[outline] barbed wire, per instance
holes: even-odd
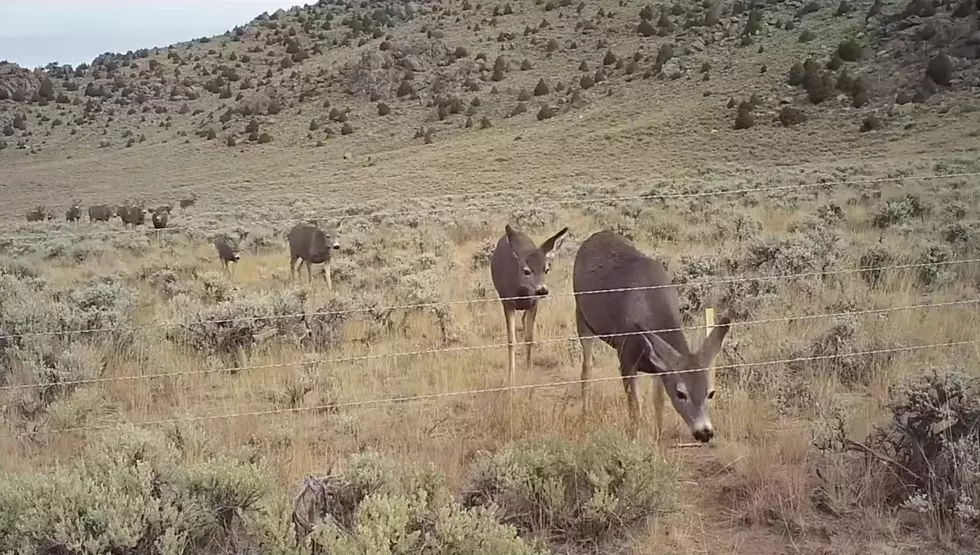
[[[980,172],[966,172],[924,176],[901,176],[858,180],[826,181],[789,185],[758,187],[716,191],[703,191],[692,193],[647,193],[632,195],[553,200],[534,203],[534,207],[555,207],[569,205],[582,205],[633,200],[663,200],[685,198],[699,198],[715,196],[811,189],[847,185],[875,184],[908,181],[923,181],[980,176]],[[423,216],[443,212],[458,212],[481,211],[496,208],[512,208],[528,206],[526,201],[521,203],[482,204],[474,206],[461,206],[433,207],[422,210],[394,211],[377,211],[344,215],[343,219],[365,219],[410,216]],[[137,233],[147,235],[175,232],[202,230],[202,227],[186,226],[172,226],[161,229],[128,229],[83,233],[45,233],[41,230],[35,234],[1,237],[0,240],[14,241],[31,240],[45,240],[61,237],[87,237],[108,236]],[[313,219],[313,217],[295,217],[279,220],[254,220],[251,224],[278,224]]]
[[[295,366],[345,363],[392,358],[493,349],[507,347],[508,343],[489,344],[448,347],[393,353],[373,354],[331,358],[309,358],[295,361],[255,365],[150,374],[106,377],[1,386],[0,392],[17,390],[86,385],[114,382],[186,377],[222,373],[236,373],[249,370],[265,370]],[[976,304],[980,303],[980,298],[963,300],[871,309],[763,319],[738,322],[730,322],[728,326],[743,326],[790,322],[845,316],[849,317],[872,314],[883,314],[902,311]],[[571,337],[549,338],[527,342],[516,342],[512,345],[516,348],[530,344],[537,345],[581,340],[581,336],[576,335]],[[647,334],[647,330],[616,333],[589,335],[588,338],[607,339]],[[659,330],[655,333],[662,333],[706,329],[703,325],[692,325]]]
[[[74,335],[137,331],[151,329],[177,327],[191,328],[197,326],[212,324],[224,324],[236,322],[253,322],[312,317],[385,312],[400,310],[409,310],[449,306],[532,299],[543,301],[558,297],[654,290],[668,288],[679,288],[714,286],[735,283],[762,281],[773,281],[881,271],[890,270],[980,263],[980,258],[965,259],[840,269],[765,276],[747,276],[704,281],[571,292],[550,293],[545,297],[533,295],[508,297],[490,297],[371,307],[367,306],[348,309],[323,311],[307,311],[295,313],[264,316],[247,316],[186,322],[161,322],[132,326],[113,326],[90,329],[82,329],[4,334],[6,338],[17,338]]]
[[[150,426],[231,419],[334,410],[389,404],[425,401],[454,397],[478,395],[524,390],[553,388],[586,383],[596,383],[625,379],[620,375],[583,379],[565,380],[434,393],[315,405],[307,407],[291,407],[221,414],[210,414],[132,422],[123,422],[94,426],[80,426],[47,430],[46,433],[69,433],[112,430],[125,426]],[[980,344],[980,339],[909,346],[845,353],[841,353],[724,365],[713,367],[715,371],[733,370],[743,368],[797,363],[904,352],[911,352],[934,348],[944,348]],[[654,374],[636,374],[635,379],[653,378],[665,375],[676,375],[703,371],[710,368],[701,368],[670,371]],[[14,434],[22,437],[36,435],[42,432],[21,432]]]

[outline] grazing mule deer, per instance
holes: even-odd
[[[525,234],[506,224],[504,234],[499,240],[492,254],[490,267],[492,280],[500,298],[505,317],[509,357],[508,366],[509,385],[513,385],[515,376],[516,311],[523,311],[524,338],[526,345],[526,359],[527,369],[531,364],[531,357],[538,297],[543,297],[549,293],[544,281],[544,276],[549,270],[554,253],[564,240],[568,227],[563,228],[538,246]],[[515,299],[511,297],[525,297]]]
[[[333,226],[323,230],[316,223],[301,222],[295,225],[287,234],[290,252],[290,264],[291,278],[299,276],[299,270],[302,265],[306,264],[309,282],[312,283],[311,265],[324,263],[324,274],[328,289],[332,289],[331,266],[332,251],[340,248],[338,237],[342,220]],[[297,266],[296,261],[302,260]]]
[[[109,204],[98,205],[90,206],[88,210],[89,219],[90,223],[95,221],[104,222],[108,222],[115,214],[115,210]]]
[[[81,206],[79,201],[75,201],[71,206],[66,212],[66,221],[71,223],[78,222],[81,218]]]
[[[234,267],[229,271],[228,263],[236,264],[240,259],[240,249],[241,243],[248,235],[248,231],[239,232],[237,240],[225,234],[216,235],[212,242],[215,247],[226,272],[233,273]]]
[[[658,439],[662,428],[663,398],[665,388],[675,409],[682,417],[698,441],[705,443],[712,439],[714,432],[708,413],[708,403],[715,393],[710,365],[721,348],[731,320],[727,315],[720,318],[697,352],[691,352],[683,333],[677,293],[665,268],[661,263],[646,256],[623,237],[610,231],[600,231],[589,237],[579,248],[573,265],[573,287],[576,297],[576,321],[583,352],[582,375],[583,406],[588,410],[592,351],[597,336],[628,334],[601,338],[616,350],[627,396],[633,435],[636,430],[640,410],[636,379],[637,371],[659,375],[654,384],[655,425]],[[630,289],[606,293],[587,293],[608,289]]]

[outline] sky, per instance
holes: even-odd
[[[0,60],[7,60],[28,68],[42,67],[54,61],[64,64],[90,63],[97,56],[105,52],[123,53],[142,48],[163,47],[173,43],[220,34],[238,25],[246,23],[264,11],[271,13],[278,9],[304,4],[304,0],[290,2],[273,0],[0,0]]]

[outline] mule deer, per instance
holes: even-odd
[[[109,204],[98,205],[90,206],[88,210],[89,219],[90,223],[95,221],[104,222],[108,222],[115,214],[115,210]]]
[[[522,311],[524,338],[526,345],[526,366],[530,369],[538,297],[543,297],[549,293],[544,281],[544,275],[548,273],[553,255],[563,241],[568,228],[564,228],[537,246],[531,238],[522,232],[513,228],[510,224],[506,224],[504,234],[498,241],[492,255],[490,267],[492,280],[500,298],[504,313],[507,332],[509,385],[513,385],[515,376],[516,311]]]
[[[168,223],[170,212],[170,208],[166,205],[165,207],[153,208],[149,210],[151,214],[151,220],[152,224],[155,229],[165,229]]]
[[[287,237],[290,251],[290,264],[291,278],[298,277],[300,267],[305,263],[307,270],[309,282],[312,283],[311,265],[324,263],[324,273],[328,289],[332,289],[331,266],[332,251],[340,248],[338,237],[342,220],[333,226],[323,230],[316,223],[302,222],[295,225],[289,232]],[[296,264],[297,260],[301,260],[300,265]]]
[[[66,212],[66,221],[73,223],[79,221],[81,218],[81,206],[79,201],[75,201],[71,206]]]
[[[584,409],[588,411],[592,350],[597,336],[624,334],[612,337],[602,337],[603,341],[617,350],[632,423],[632,433],[635,434],[640,410],[636,379],[637,371],[659,375],[654,382],[655,427],[658,439],[662,428],[663,398],[665,388],[675,409],[682,417],[697,440],[705,444],[712,439],[714,432],[708,413],[709,400],[714,396],[713,373],[708,369],[720,350],[731,321],[727,315],[720,318],[697,352],[692,353],[680,328],[682,324],[677,293],[663,264],[646,256],[623,237],[610,231],[599,231],[585,240],[577,252],[573,267],[573,287],[576,297],[576,322],[583,353],[582,374],[582,396]],[[587,293],[607,289],[630,289],[606,293]]]
[[[27,213],[26,218],[28,222],[37,222],[47,220],[52,220],[54,216],[47,208],[42,205],[37,205],[35,209]]]
[[[198,195],[195,193],[190,197],[179,200],[179,205],[182,211],[195,204],[198,199]]]
[[[228,263],[236,264],[240,259],[240,246],[242,241],[248,236],[248,231],[238,232],[238,238],[235,239],[225,234],[221,234],[214,237],[212,242],[224,267],[225,271],[233,274],[234,266],[232,267],[232,271],[229,271]]]

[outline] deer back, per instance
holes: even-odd
[[[690,356],[690,350],[683,332],[677,329],[682,325],[677,294],[671,283],[671,279],[663,264],[646,256],[621,236],[610,231],[599,231],[584,241],[577,252],[573,268],[573,289],[576,294],[576,308],[593,333],[600,335],[630,333],[642,330],[657,332],[668,330],[658,334],[682,356]],[[642,341],[634,335],[618,338],[603,338],[606,342],[618,349],[625,345]],[[580,293],[610,289],[623,290],[614,292],[585,294]]]

